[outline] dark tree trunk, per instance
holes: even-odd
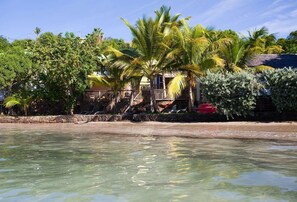
[[[189,112],[192,112],[193,110],[194,103],[193,94],[193,90],[191,85],[189,85],[189,99],[188,108]]]
[[[112,112],[115,106],[116,100],[115,96],[114,98],[113,96],[110,102],[107,107],[107,111],[110,112]]]
[[[110,102],[108,106],[107,107],[107,111],[113,113],[117,113],[117,104],[119,103],[121,94],[119,94],[121,93],[117,91],[115,92],[114,93]]]
[[[159,112],[159,111],[156,100],[154,90],[154,78],[150,78],[150,104],[151,112]]]
[[[129,107],[131,107],[133,105],[134,97],[134,92],[132,89],[130,97]]]

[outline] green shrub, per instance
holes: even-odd
[[[229,117],[233,118],[233,115],[241,116],[245,116],[250,115],[252,111],[255,107],[256,101],[256,97],[259,93],[260,87],[261,86],[257,81],[256,77],[252,74],[245,72],[240,72],[238,73],[208,73],[205,77],[201,79],[201,87],[203,91],[203,94],[208,102],[216,106],[218,110],[218,112],[223,114]]]
[[[274,104],[279,112],[290,111],[297,111],[297,69],[285,68],[283,69],[277,69],[273,71],[268,71],[264,73],[264,79],[266,82],[266,87],[269,92],[270,90],[271,97]]]

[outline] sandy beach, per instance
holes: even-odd
[[[36,131],[63,132],[77,134],[77,133],[86,135],[91,134],[110,134],[136,136],[142,135],[145,136],[162,136],[169,137],[173,136],[177,137],[200,138],[219,138],[242,139],[256,139],[279,140],[297,141],[297,122],[292,122],[278,123],[274,122],[270,123],[244,122],[211,123],[171,123],[149,122],[131,123],[133,122],[91,122],[89,123],[79,123],[81,124],[65,123],[39,124],[20,124],[4,123],[0,124],[0,135],[6,131]]]

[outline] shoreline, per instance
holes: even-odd
[[[53,133],[66,133],[86,135],[96,135],[105,134],[131,136],[146,136],[169,137],[198,138],[209,138],[232,139],[251,139],[297,141],[297,122],[283,122],[279,123],[275,122],[266,123],[258,122],[215,122],[193,123],[175,123],[153,122],[138,122],[138,123],[126,121],[119,121],[117,122],[100,122],[76,123],[52,123],[48,124],[42,123],[0,123],[0,135],[7,131],[23,131],[21,132],[30,131],[47,131]]]
[[[210,114],[188,113],[169,113],[149,114],[145,113],[135,114],[109,114],[87,115],[80,114],[68,115],[55,115],[33,116],[10,116],[0,115],[0,123],[38,123],[42,124],[53,123],[76,123],[99,122],[117,122],[121,121],[142,122],[148,122],[179,123],[205,123],[210,122],[214,123],[223,122],[223,123],[230,122],[259,122],[263,123],[272,122],[286,122],[293,121],[297,122],[297,113],[274,113],[259,113],[254,116],[240,117],[236,117],[228,120],[226,116],[219,114]]]

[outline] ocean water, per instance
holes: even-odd
[[[0,201],[18,201],[22,202],[43,201],[135,201],[139,202],[152,201],[215,201],[253,201],[258,202],[297,201],[297,142],[288,142],[253,140],[201,139],[166,137],[158,137],[124,136],[118,135],[77,133],[73,134],[65,132],[58,133],[43,131],[27,131],[13,130],[0,133]]]

